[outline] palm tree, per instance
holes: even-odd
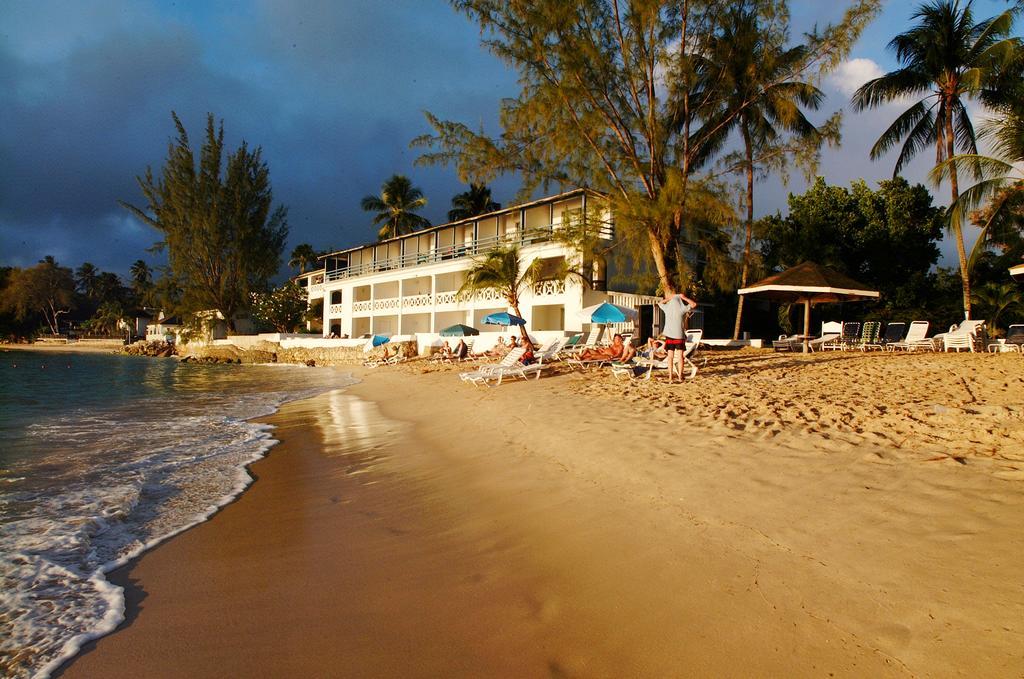
[[[807,49],[804,45],[784,50],[778,38],[760,24],[756,10],[742,7],[733,7],[726,13],[721,32],[710,40],[710,63],[715,65],[707,70],[709,86],[723,92],[722,108],[726,117],[736,110],[741,111],[727,124],[721,126],[710,146],[721,145],[732,131],[738,130],[743,143],[743,162],[739,165],[746,175],[746,223],[740,287],[746,287],[750,271],[754,205],[754,176],[758,155],[765,161],[775,152],[785,131],[817,148],[823,140],[821,133],[806,117],[800,106],[816,110],[824,98],[823,93],[811,84],[786,78],[806,57]],[[740,295],[732,339],[738,339],[741,327],[744,299]]]
[[[148,289],[152,283],[152,270],[144,260],[138,259],[130,266],[130,273],[134,289],[138,292]]]
[[[367,195],[361,201],[362,210],[376,213],[372,224],[381,226],[378,235],[379,241],[412,232],[417,229],[431,226],[429,220],[414,212],[426,206],[427,200],[420,189],[413,186],[410,180],[403,175],[395,174],[382,184],[380,196]]]
[[[978,288],[974,294],[974,298],[977,303],[988,315],[987,322],[990,329],[994,334],[997,329],[997,324],[1000,316],[1006,311],[1024,304],[1024,297],[1016,284],[1012,282],[1007,281],[1002,283],[990,282]]]
[[[496,247],[480,258],[475,260],[465,275],[465,281],[458,291],[458,295],[471,295],[484,290],[495,290],[504,298],[516,316],[523,317],[520,308],[520,301],[522,293],[539,282],[565,277],[572,273],[567,270],[557,271],[546,271],[539,259],[524,267],[520,258],[519,248],[514,245],[507,247]],[[523,342],[530,342],[524,325],[519,327]]]
[[[452,209],[447,214],[449,221],[456,221],[477,216],[500,209],[502,205],[492,200],[491,189],[483,184],[470,183],[468,191],[455,195],[451,200]]]
[[[92,300],[98,297],[99,290],[100,270],[93,264],[89,262],[85,262],[75,271],[75,279],[77,284],[78,290],[88,298]]]
[[[1005,243],[1013,239],[1012,231],[1019,228],[1019,212],[1024,189],[1024,174],[1019,169],[1024,162],[1024,51],[1018,40],[1015,58],[996,80],[988,85],[982,99],[996,115],[981,126],[978,138],[989,140],[993,156],[974,154],[959,154],[936,166],[931,173],[932,181],[939,182],[944,180],[951,168],[967,165],[980,171],[983,179],[961,193],[956,203],[952,205],[953,219],[960,220],[966,214],[981,230],[968,259],[968,272],[972,271],[983,252],[993,243]],[[988,204],[980,209],[987,199]]]
[[[933,144],[936,149],[936,165],[955,156],[957,147],[970,154],[977,154],[976,133],[962,98],[980,95],[983,85],[1013,53],[1014,41],[1004,39],[1012,29],[1014,10],[974,23],[971,0],[961,4],[958,0],[933,0],[918,8],[910,19],[917,23],[907,31],[894,37],[889,45],[902,67],[863,84],[853,96],[853,110],[859,111],[910,97],[921,98],[897,118],[875,143],[870,152],[871,159],[877,159],[902,142],[902,147],[894,169],[894,177],[919,152]],[[960,220],[954,218],[949,221],[956,241],[961,276],[965,316],[969,318],[971,309],[970,277]],[[948,175],[951,187],[951,204],[955,204],[959,196],[959,179],[955,163],[949,167]]]
[[[296,246],[293,250],[289,259],[288,266],[294,268],[298,268],[300,274],[304,273],[306,266],[314,264],[317,260],[317,254],[313,247],[307,243],[303,243]]]

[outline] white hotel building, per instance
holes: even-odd
[[[578,189],[475,217],[424,229],[407,235],[331,253],[319,257],[322,267],[296,278],[307,289],[310,303],[323,299],[323,334],[355,338],[371,334],[411,336],[437,333],[444,328],[461,322],[485,332],[492,329],[481,324],[485,316],[496,311],[511,311],[502,297],[488,290],[469,299],[456,295],[474,259],[499,245],[519,244],[523,267],[539,259],[580,261],[581,256],[557,238],[557,232],[571,222],[577,226],[583,219],[602,240],[611,241],[615,228],[605,197],[592,190]],[[606,301],[632,308],[657,301],[654,297],[607,291],[608,270],[604,260],[585,264],[592,273],[590,284],[576,278],[541,283],[522,294],[520,308],[530,333],[548,337],[588,328],[580,314],[584,307]]]

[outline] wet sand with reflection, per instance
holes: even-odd
[[[1022,667],[1014,642],[1021,597],[1002,597],[981,570],[991,554],[1018,550],[1013,507],[1021,496],[1011,485],[990,490],[990,477],[949,484],[951,470],[894,469],[854,463],[860,456],[814,452],[745,439],[734,432],[681,438],[679,430],[642,412],[618,414],[610,423],[591,401],[568,398],[556,380],[512,384],[488,392],[453,387],[451,374],[411,376],[380,371],[354,387],[286,406],[272,420],[281,444],[251,469],[259,481],[214,519],[164,544],[115,575],[129,590],[127,624],[69,665],[65,677],[344,676],[348,677],[837,676],[943,675],[967,668],[992,675]],[[976,500],[968,516],[950,498],[967,492]],[[958,573],[974,574],[953,592]],[[957,542],[957,561],[949,560],[950,540]],[[946,641],[952,630],[971,643]]]

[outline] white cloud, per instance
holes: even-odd
[[[873,60],[866,58],[855,58],[842,62],[839,66],[829,77],[830,84],[838,90],[847,96],[852,96],[857,89],[867,82],[883,75],[884,73],[880,66]]]

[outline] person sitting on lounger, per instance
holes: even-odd
[[[666,358],[667,354],[666,345],[664,339],[652,337],[649,338],[644,350],[640,353],[648,358],[654,360],[662,360]]]
[[[468,354],[468,347],[464,340],[460,338],[459,342],[453,350],[449,353],[450,358],[457,360],[462,360],[466,358]]]
[[[630,343],[626,343],[623,350],[622,354],[618,360],[618,362],[623,363],[627,363],[633,360],[633,359],[637,354],[637,349]]]
[[[620,360],[625,350],[625,344],[621,334],[615,334],[612,341],[611,345],[607,347],[591,348],[584,350],[580,356],[580,360],[589,361],[611,360],[613,361]]]

